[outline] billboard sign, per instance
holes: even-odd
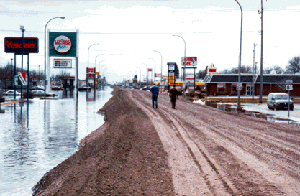
[[[57,37],[54,40],[54,41],[53,45],[55,50],[59,53],[65,53],[69,51],[70,51],[71,47],[72,46],[71,41],[68,37],[64,35],[61,35]]]
[[[22,53],[22,37],[5,37],[4,40],[4,52],[9,53]],[[24,37],[24,53],[38,53],[39,51],[39,44],[38,46],[39,41],[37,37]]]
[[[76,52],[77,38],[76,40],[77,33],[75,32],[49,32],[49,56],[63,57],[76,57]]]
[[[184,65],[184,64],[187,66],[196,66],[197,64],[197,57],[186,57],[186,65],[184,59],[184,57],[182,57],[181,60],[183,67]]]
[[[54,59],[54,68],[72,68],[72,60],[70,59]]]
[[[160,77],[161,74],[159,73],[155,73],[155,77]]]
[[[152,70],[152,68],[148,68],[148,72],[151,72]]]
[[[89,79],[93,79],[95,74],[94,72],[94,68],[90,68],[86,69],[88,70],[88,77]]]

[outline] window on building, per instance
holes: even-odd
[[[225,93],[226,91],[226,85],[223,83],[219,83],[217,86],[217,92],[220,93]]]
[[[237,88],[237,83],[233,83],[231,86],[231,92],[234,93],[238,93]]]

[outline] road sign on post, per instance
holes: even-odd
[[[293,85],[286,85],[286,90],[290,90],[288,91],[293,90]]]
[[[237,90],[242,90],[242,83],[237,83]]]

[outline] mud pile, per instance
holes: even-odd
[[[172,177],[168,166],[167,153],[163,150],[163,146],[153,125],[144,112],[135,105],[122,90],[114,89],[114,95],[105,105],[100,111],[105,114],[105,124],[85,138],[81,142],[78,151],[67,159],[44,175],[44,176],[33,189],[33,195],[174,195]]]

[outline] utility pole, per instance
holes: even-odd
[[[254,100],[255,90],[255,86],[254,75],[254,71],[256,67],[255,62],[255,48],[257,44],[254,43],[253,58],[253,84],[252,89],[253,87],[252,91],[253,97]]]
[[[260,103],[262,103],[263,87],[263,0],[261,0],[261,10],[258,10],[258,14],[261,14],[261,51],[260,66]]]
[[[40,83],[40,64],[39,66],[39,85]]]
[[[12,69],[13,62],[12,64],[13,58],[11,58],[11,82],[12,88],[14,84],[13,83],[13,67]],[[5,88],[6,88],[6,87],[5,86]]]

